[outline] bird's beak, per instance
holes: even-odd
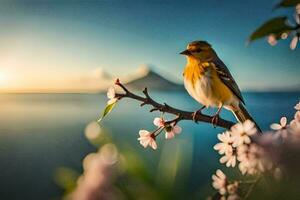
[[[180,54],[188,56],[191,55],[190,51],[189,50],[185,50],[181,52],[180,53]]]

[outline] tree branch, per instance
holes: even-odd
[[[146,87],[143,91],[143,95],[144,93],[145,97],[140,96],[135,94],[130,91],[117,79],[118,80],[114,83],[117,85],[122,88],[125,93],[116,93],[115,97],[119,99],[127,98],[134,99],[141,102],[141,106],[148,105],[152,106],[153,108],[149,112],[158,111],[165,113],[169,113],[172,114],[177,115],[176,122],[176,123],[182,120],[193,120],[193,112],[184,111],[176,108],[172,107],[165,103],[161,104],[152,99],[149,94],[147,89]],[[198,112],[194,119],[197,123],[199,121],[212,124],[213,117],[199,113]],[[220,117],[215,125],[214,123],[214,125],[228,129],[229,129],[236,123],[221,118]]]

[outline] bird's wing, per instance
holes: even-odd
[[[230,72],[224,63],[218,58],[219,59],[214,60],[213,62],[215,65],[217,72],[218,75],[222,82],[236,95],[243,104],[245,104],[244,100],[241,94],[241,92],[237,84],[232,76]]]

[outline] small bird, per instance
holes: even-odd
[[[238,86],[227,67],[218,56],[210,44],[205,41],[194,41],[189,43],[186,50],[182,51],[180,54],[187,56],[187,63],[185,67],[183,75],[184,77],[184,85],[189,94],[197,101],[203,105],[200,109],[194,112],[193,117],[195,121],[195,116],[205,108],[212,107],[217,107],[218,109],[212,120],[212,124],[215,125],[218,120],[220,112],[223,107],[231,111],[235,116],[239,122],[243,122],[248,119],[255,123],[259,132],[260,130],[254,120],[245,108],[245,103]]]

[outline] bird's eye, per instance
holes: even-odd
[[[199,49],[197,49],[192,52],[199,53],[203,50]]]

